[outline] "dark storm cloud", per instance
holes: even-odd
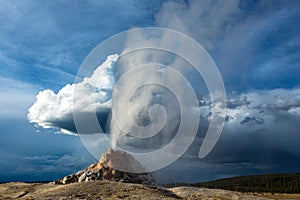
[[[192,182],[211,180],[219,178],[253,174],[284,172],[298,172],[300,164],[300,153],[299,149],[300,143],[300,136],[299,132],[300,126],[300,108],[298,104],[300,97],[300,89],[287,90],[281,89],[280,90],[260,91],[254,91],[233,96],[229,98],[231,102],[244,102],[240,99],[247,99],[246,103],[239,103],[238,106],[231,106],[227,110],[227,115],[230,119],[226,122],[220,138],[214,148],[206,158],[199,159],[198,154],[209,123],[208,118],[204,117],[201,118],[197,136],[189,149],[180,159],[170,166],[154,173],[158,180],[165,182],[183,181]],[[205,105],[209,107],[209,101]],[[284,108],[279,105],[285,105]],[[168,175],[164,174],[168,172]]]
[[[77,170],[80,170],[88,166],[92,160],[86,155],[82,154],[75,154],[53,155],[40,155],[29,157],[30,156],[11,155],[1,155],[0,182],[15,181],[50,181],[54,179],[58,179],[67,174],[70,174]],[[15,160],[17,163],[10,162],[11,160]],[[18,163],[23,163],[18,165]]]

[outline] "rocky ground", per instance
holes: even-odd
[[[254,199],[300,199],[300,194],[274,194],[276,195],[269,194],[246,194],[223,190],[186,187],[179,187],[167,189],[139,184],[126,183],[111,181],[87,181],[89,182],[74,183],[62,185],[58,185],[54,183],[20,183],[20,182],[0,184],[0,199],[79,199],[208,199],[212,200],[247,199],[251,200]]]

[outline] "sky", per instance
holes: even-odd
[[[84,168],[96,160],[84,147],[72,126],[69,91],[76,78],[77,73],[84,59],[99,43],[116,34],[137,27],[162,27],[179,31],[189,36],[202,45],[213,59],[221,74],[225,85],[227,100],[227,112],[225,125],[219,140],[208,156],[203,159],[198,158],[199,143],[201,145],[202,130],[201,129],[192,145],[180,159],[168,167],[153,173],[159,182],[171,182],[178,181],[197,182],[240,175],[288,172],[299,172],[300,160],[300,63],[300,28],[297,24],[300,18],[300,4],[296,1],[241,1],[237,0],[221,1],[214,0],[208,1],[156,1],[150,2],[134,0],[124,1],[118,0],[106,1],[86,0],[70,2],[64,1],[42,1],[32,0],[16,1],[0,0],[0,96],[0,125],[1,129],[0,150],[0,181],[35,181],[54,180]],[[112,57],[93,74],[111,77],[115,57]],[[109,104],[103,95],[99,113],[100,117],[104,115]],[[210,100],[204,99],[202,119],[206,120]],[[93,77],[91,76],[81,83],[94,86]],[[77,103],[79,107],[88,104],[89,100]],[[103,89],[113,90],[103,81]],[[86,90],[87,96],[92,94],[91,90]],[[205,122],[203,128],[207,128]]]

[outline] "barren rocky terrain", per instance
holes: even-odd
[[[178,187],[169,189],[165,189],[158,187],[150,186],[139,184],[126,183],[110,181],[87,181],[89,182],[74,183],[63,185],[57,185],[53,183],[25,183],[17,182],[0,184],[0,199],[217,199],[225,200],[234,199],[300,199],[300,195],[296,194],[295,195],[291,194],[287,195],[283,194],[274,195],[270,194],[248,194],[216,189],[209,189],[189,187]]]

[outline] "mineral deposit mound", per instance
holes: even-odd
[[[77,173],[66,176],[59,180],[54,183],[59,184],[67,184],[76,182],[80,182],[96,180],[106,180],[113,181],[130,183],[153,184],[154,180],[152,176],[134,157],[127,153],[123,151],[118,150],[114,151],[111,147],[107,153],[102,154],[101,158],[96,164],[92,164],[87,168],[83,170],[77,172]],[[144,173],[130,173],[135,171],[142,172]],[[121,171],[117,169],[123,169]]]

